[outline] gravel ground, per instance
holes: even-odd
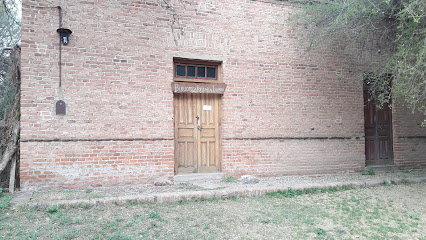
[[[377,172],[373,175],[362,175],[359,173],[349,173],[303,176],[287,176],[260,178],[259,182],[255,184],[243,184],[237,179],[230,177],[223,180],[216,180],[188,183],[178,183],[167,186],[141,185],[101,187],[82,189],[39,189],[32,194],[31,201],[50,201],[63,200],[86,199],[126,196],[146,194],[165,193],[208,190],[215,189],[240,189],[249,188],[254,186],[259,187],[283,186],[287,187],[312,186],[328,183],[342,183],[356,181],[363,181],[384,179],[388,179],[389,183],[394,179],[401,179],[415,177],[426,177],[426,170],[413,170],[411,171]]]

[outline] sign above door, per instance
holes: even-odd
[[[220,94],[224,94],[226,88],[226,84],[224,83],[199,83],[179,82],[173,82],[171,85],[173,93],[201,93]]]

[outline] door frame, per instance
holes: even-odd
[[[177,58],[173,58],[173,80],[172,84],[173,100],[173,116],[174,138],[174,174],[178,175],[178,156],[177,151],[178,137],[176,121],[177,101],[178,101],[177,94],[183,93],[186,91],[176,91],[175,84],[187,86],[197,84],[208,90],[194,93],[200,96],[203,94],[212,94],[223,95],[227,86],[221,80],[221,62],[213,61],[197,60]],[[176,67],[178,64],[187,65],[191,65],[211,67],[216,67],[216,79],[201,79],[177,76],[177,71]],[[217,172],[222,172],[223,163],[222,162],[222,104],[223,96],[218,96],[217,99],[217,129],[216,131],[218,135],[217,140],[217,148],[216,152],[218,160]],[[197,164],[196,168],[198,174],[198,170],[201,160],[198,155],[199,155],[200,147],[198,143],[197,144]],[[200,139],[200,131],[195,131],[197,142]]]
[[[216,161],[217,167],[217,172],[222,172],[222,139],[221,134],[222,136],[221,129],[221,107],[222,97],[218,95],[217,100],[217,129],[214,130],[217,134],[217,138],[216,142],[217,146],[215,150],[215,154],[217,158],[218,164]],[[174,169],[175,175],[178,174],[178,165],[179,161],[177,152],[178,148],[178,130],[176,120],[177,122],[177,118],[178,104],[179,106],[178,99],[177,94],[174,94],[174,100],[173,98],[174,106],[174,136]],[[195,168],[197,173],[199,173],[199,168],[201,164],[200,162],[201,160],[200,156],[201,154],[201,140],[200,131],[195,130],[194,137],[194,143],[196,147],[195,153],[197,158],[196,164]],[[201,101],[198,99],[195,108],[202,111],[202,106],[200,105]],[[196,98],[201,97],[201,94],[197,94]]]

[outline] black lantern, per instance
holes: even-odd
[[[70,29],[60,28],[58,29],[57,30],[57,31],[60,35],[61,42],[65,45],[67,45],[69,42],[69,35],[73,32]]]

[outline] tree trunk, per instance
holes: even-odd
[[[16,160],[16,155],[14,155],[12,162],[12,164],[10,170],[9,187],[9,191],[10,193],[14,193],[15,189],[15,180],[16,166],[17,158]]]
[[[5,169],[8,163],[12,158],[18,147],[17,144],[17,137],[19,130],[19,122],[17,122],[13,131],[12,134],[11,138],[7,146],[6,150],[3,155],[0,164],[0,174]]]

